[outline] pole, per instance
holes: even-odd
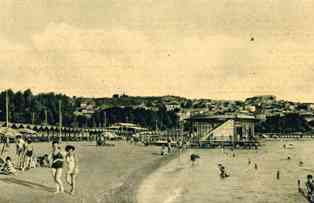
[[[62,140],[62,104],[60,99],[59,101],[59,142],[63,141]]]
[[[105,120],[107,120],[106,116],[106,112],[104,112],[104,127],[105,129],[107,125],[107,121]]]
[[[45,113],[45,125],[48,126],[48,114],[46,109],[44,113]]]
[[[35,114],[36,113],[32,112],[32,122],[33,126],[35,122]]]
[[[9,102],[8,89],[6,92],[6,127],[9,127]]]
[[[9,104],[8,89],[6,92],[6,127],[9,127]],[[8,138],[6,135],[5,139],[6,139],[4,143],[3,142],[3,146],[1,152],[1,156],[2,156],[5,150],[5,148],[6,144],[10,143],[8,142]]]
[[[44,124],[47,128],[48,125],[48,114],[46,109],[44,112],[45,118]],[[50,141],[49,134],[49,130],[50,129],[46,128],[47,130],[47,137],[49,143]]]

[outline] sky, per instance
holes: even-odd
[[[265,0],[261,1],[243,0],[222,0],[216,1],[198,0],[54,0],[0,0],[0,89],[24,90],[30,88],[36,93],[54,91],[72,96],[103,97],[118,93],[143,96],[174,95],[193,98],[232,99],[244,99],[251,96],[269,94],[273,94],[282,99],[307,102],[314,102],[314,33],[314,0]]]

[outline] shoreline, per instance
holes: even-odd
[[[111,194],[109,194],[109,198],[108,199],[108,194],[105,198],[105,202],[114,203],[136,203],[138,202],[137,195],[140,187],[145,179],[146,178],[150,175],[176,158],[177,158],[177,153],[173,153],[175,154],[168,155],[167,157],[162,157],[159,159],[148,164],[142,168],[132,173],[131,174],[121,186],[113,190]]]

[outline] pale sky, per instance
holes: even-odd
[[[215,1],[203,0],[28,0],[0,0],[0,89],[22,90],[31,88],[35,93],[53,91],[77,96],[102,97],[124,92],[130,95],[166,95],[170,94],[192,98],[241,99],[256,95],[273,94],[282,99],[309,102],[314,102],[314,8],[314,0],[265,0],[261,1],[243,0],[219,0]],[[249,40],[253,37],[254,41]]]

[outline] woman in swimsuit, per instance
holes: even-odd
[[[63,184],[61,180],[62,173],[63,169],[64,161],[64,157],[60,149],[59,142],[57,141],[53,141],[52,146],[52,166],[51,164],[52,171],[52,175],[55,182],[57,188],[55,193],[59,193],[59,192],[63,193],[64,191]]]
[[[26,169],[30,169],[31,168],[31,164],[33,153],[33,149],[34,151],[32,141],[33,140],[29,139],[28,138],[27,143],[25,146],[25,154],[26,162],[22,170],[24,170],[26,166]]]
[[[78,168],[78,160],[75,154],[75,147],[71,145],[67,145],[65,149],[65,150],[67,153],[65,158],[67,165],[67,172],[66,179],[67,183],[71,186],[71,191],[70,191],[72,195],[74,194],[75,190],[76,183],[75,179],[79,171]]]

